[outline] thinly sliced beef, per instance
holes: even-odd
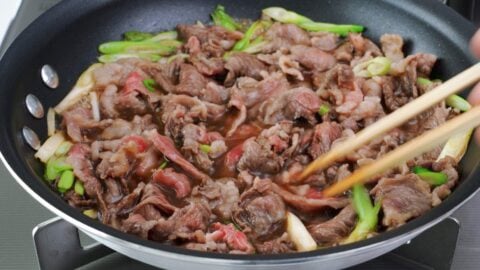
[[[308,149],[309,154],[314,158],[316,158],[321,155],[327,153],[330,149],[333,142],[337,139],[341,137],[342,133],[342,127],[338,123],[334,122],[324,122],[315,126],[313,135],[313,139],[309,148]]]
[[[327,70],[331,68],[336,64],[336,60],[334,56],[319,49],[314,47],[310,47],[302,45],[297,45],[290,48],[290,51],[294,60],[297,61],[306,68],[320,72]]]
[[[372,191],[370,192],[375,195],[376,200],[381,200],[384,217],[381,223],[385,226],[392,227],[397,227],[403,224],[412,218],[418,217],[428,211],[432,206],[432,195],[430,192],[429,184],[422,180],[414,174],[409,174],[405,175],[398,175],[394,178],[382,178]]]
[[[183,170],[196,179],[200,180],[204,180],[209,179],[209,176],[205,174],[200,171],[185,159],[175,147],[174,143],[168,137],[160,135],[156,130],[151,130],[146,132],[146,136],[152,141],[154,146],[170,160],[180,166]]]
[[[242,231],[237,231],[231,223],[227,225],[222,224],[217,222],[212,225],[212,227],[214,230],[213,232],[206,235],[206,239],[208,243],[208,241],[221,242],[225,242],[231,251],[229,253],[254,253],[254,248],[248,240],[246,235]]]
[[[225,80],[225,86],[231,86],[235,83],[236,78],[244,76],[253,78],[261,81],[262,77],[259,72],[266,70],[268,68],[253,55],[247,53],[241,52],[237,52],[230,55],[229,56],[225,64],[225,68],[229,71]]]
[[[330,51],[328,52],[335,50],[340,44],[340,40],[338,35],[333,33],[325,32],[313,32],[309,34],[313,37],[311,37],[311,42],[312,46],[320,49],[324,51]]]
[[[440,186],[434,188],[432,192],[432,205],[435,206],[439,205],[443,199],[445,199],[451,193],[451,189],[456,185],[459,179],[459,175],[457,169],[457,162],[452,157],[448,156],[432,164],[433,171],[439,171],[445,173],[448,178],[448,182]]]
[[[84,144],[75,144],[70,150],[67,157],[67,161],[73,168],[74,173],[77,178],[83,183],[86,192],[89,197],[95,198],[102,192],[102,188],[98,179],[94,176],[93,166],[89,158],[90,154],[91,154],[89,145]]]
[[[229,178],[222,178],[224,179],[212,180],[207,180],[205,183],[195,187],[192,192],[192,196],[197,199],[203,200],[209,205],[211,210],[213,214],[217,215],[220,219],[225,220],[229,220],[231,217],[233,208],[237,203],[239,199],[239,188],[235,185],[235,181]]]
[[[286,219],[286,207],[281,197],[270,190],[270,180],[262,180],[257,178],[254,183],[252,188],[242,193],[239,204],[235,209],[233,215],[234,220],[251,239],[263,239],[267,240],[277,234],[277,232],[284,227]]]
[[[299,44],[304,45],[310,45],[310,38],[307,32],[299,27],[293,24],[282,24],[277,22],[270,27],[265,34],[266,39],[269,41],[263,50],[268,53],[276,51],[283,48],[288,48],[293,45]]]
[[[266,241],[262,243],[257,243],[256,242],[255,247],[258,252],[262,254],[275,254],[288,253],[295,252],[295,247],[288,234],[283,232],[282,236],[279,237],[272,240]]]
[[[349,199],[345,197],[313,198],[307,198],[304,196],[295,194],[286,189],[281,187],[275,183],[271,183],[271,190],[280,195],[285,202],[299,210],[306,212],[310,212],[320,210],[327,208],[332,208],[337,209],[345,207],[349,204]]]
[[[313,224],[308,226],[309,231],[319,246],[331,245],[340,243],[342,239],[348,236],[353,229],[355,225],[356,221],[356,214],[352,206],[349,205],[340,211],[338,215],[328,221],[317,224]]]
[[[191,190],[191,185],[188,177],[180,173],[175,172],[172,168],[167,168],[165,169],[160,169],[155,172],[152,177],[152,180],[157,183],[173,189],[175,192],[178,198],[183,198],[189,195]]]
[[[383,34],[380,39],[382,50],[384,52],[385,56],[392,60],[394,62],[401,61],[404,57],[404,55],[402,49],[404,44],[403,39],[401,36],[393,34]]]
[[[266,102],[261,106],[260,110],[263,122],[268,125],[273,125],[283,120],[292,120],[303,118],[312,124],[316,122],[315,116],[320,106],[320,100],[316,94],[310,89],[303,87],[298,87],[282,93],[278,96]]]
[[[134,208],[134,212],[142,215],[145,219],[150,220],[157,220],[161,219],[165,216],[168,216],[178,209],[170,203],[167,198],[160,189],[155,185],[149,182],[143,189],[143,193],[138,204]]]
[[[233,46],[237,40],[239,40],[243,37],[242,33],[235,31],[230,31],[220,26],[187,25],[183,24],[177,25],[177,30],[181,39],[188,41],[194,35],[199,41],[201,49],[206,52],[210,56],[217,57],[221,57],[225,51],[230,50]]]
[[[91,110],[85,108],[80,106],[77,106],[67,111],[63,112],[63,123],[66,127],[67,135],[75,142],[84,142],[88,141],[97,134],[103,129],[111,125],[114,121],[110,119],[99,121],[93,120]]]

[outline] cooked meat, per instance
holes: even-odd
[[[323,246],[335,244],[340,243],[342,239],[348,236],[351,231],[352,231],[356,221],[356,214],[352,206],[347,206],[340,211],[338,215],[331,219],[327,221],[317,224],[312,224],[308,226],[308,229],[319,246]]]
[[[63,144],[46,164],[46,175],[52,188],[57,188],[63,170],[72,170],[75,177],[71,188],[61,191],[64,200],[77,209],[97,211],[99,221],[114,228],[146,239],[196,250],[237,254],[270,254],[296,252],[295,232],[286,227],[287,212],[297,215],[320,248],[341,245],[358,223],[350,192],[334,197],[324,197],[324,188],[349,176],[360,167],[370,164],[410,140],[441,125],[461,112],[441,103],[414,117],[404,124],[372,140],[325,169],[316,172],[301,181],[298,177],[311,162],[378,120],[432,89],[441,83],[422,84],[420,78],[429,78],[438,57],[427,53],[404,54],[404,39],[396,34],[382,34],[378,45],[360,33],[337,34],[326,32],[310,32],[294,24],[277,22],[265,15],[252,32],[248,20],[238,20],[234,31],[216,24],[177,24],[178,41],[163,40],[159,43],[172,44],[172,51],[159,53],[136,47],[141,53],[125,49],[134,57],[102,64],[79,82],[93,84],[87,90],[97,94],[100,118],[89,93],[80,95],[75,103],[61,112],[59,130],[71,144]],[[381,208],[373,235],[398,227],[441,203],[459,182],[458,160],[448,157],[437,161],[442,148],[438,147],[372,178],[364,185]],[[386,75],[360,77],[357,70],[376,57],[388,57],[392,62]],[[415,165],[445,174],[449,180],[441,186],[432,186],[412,172]]]
[[[422,180],[417,176],[413,174],[408,174],[406,175],[400,175],[394,178],[385,178],[381,179],[376,187],[371,191],[375,196],[376,199],[382,201],[382,207],[384,215],[382,222],[384,226],[389,226],[396,227],[402,225],[410,219],[420,216],[431,208],[432,200],[429,184]]]

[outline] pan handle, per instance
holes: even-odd
[[[33,236],[34,244],[40,268],[41,269],[57,270],[58,269],[73,269],[87,264],[112,253],[112,250],[98,243],[83,247],[80,241],[79,232],[77,228],[59,217],[55,217],[38,225],[33,229]]]

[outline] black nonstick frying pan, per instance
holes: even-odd
[[[244,269],[251,268],[272,269],[311,269],[335,269],[347,267],[373,258],[394,249],[440,221],[474,195],[480,187],[479,148],[472,142],[462,162],[462,178],[457,188],[442,204],[420,217],[399,228],[361,242],[304,253],[273,255],[228,255],[198,252],[144,240],[113,229],[86,217],[66,203],[42,181],[43,165],[33,157],[34,153],[23,140],[20,132],[25,125],[32,128],[42,139],[46,138],[46,121],[33,118],[27,111],[24,104],[25,96],[31,92],[39,97],[45,108],[54,106],[66,95],[80,73],[96,60],[98,44],[108,40],[119,39],[123,32],[134,29],[153,32],[174,28],[177,23],[209,21],[209,14],[218,3],[223,4],[231,14],[237,17],[257,18],[262,8],[269,6],[280,6],[300,13],[319,21],[362,24],[367,27],[365,35],[377,41],[382,33],[398,33],[406,39],[406,52],[428,52],[438,55],[440,60],[435,67],[433,77],[447,79],[475,62],[468,49],[468,42],[475,30],[470,23],[436,0],[384,0],[345,0],[327,1],[247,0],[231,2],[219,0],[144,0],[140,1],[114,0],[81,1],[76,0],[66,0],[45,13],[24,31],[9,48],[0,64],[0,142],[1,158],[18,183],[37,200],[46,207],[108,247],[133,258],[157,266],[170,269]],[[48,89],[40,80],[40,69],[45,63],[53,66],[60,74],[60,86],[55,90]]]

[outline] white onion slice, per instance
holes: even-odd
[[[55,112],[53,108],[49,108],[47,114],[47,130],[48,136],[53,136],[55,132],[56,127],[55,116]]]
[[[95,121],[100,121],[100,111],[99,106],[97,93],[93,91],[89,93],[90,97],[90,101],[92,110],[92,114]]]
[[[287,231],[290,237],[290,240],[293,242],[297,249],[297,251],[309,251],[317,249],[317,244],[300,219],[293,214],[287,211]]]
[[[55,107],[55,111],[60,114],[67,109],[76,103],[84,96],[88,94],[92,89],[95,84],[93,77],[93,71],[97,68],[102,66],[104,64],[97,63],[92,65],[85,71],[81,75],[72,89],[62,101]]]
[[[37,152],[36,151],[35,157],[39,159],[43,162],[45,163],[49,160],[51,156],[53,156],[56,150],[65,140],[63,133],[59,132],[57,132],[52,136],[47,139]]]

